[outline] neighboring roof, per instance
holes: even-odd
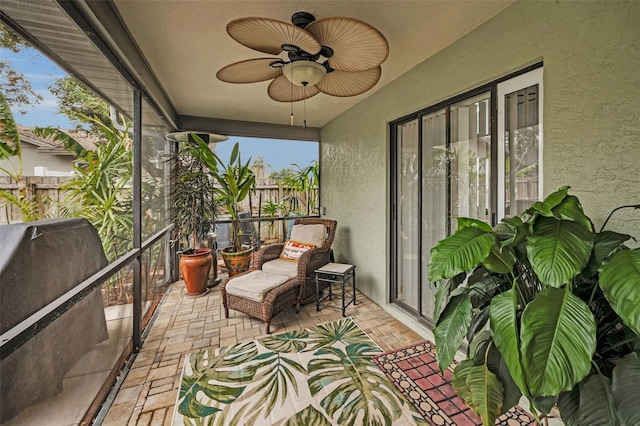
[[[35,128],[19,125],[17,126],[21,142],[36,146],[38,151],[44,153],[62,156],[75,156],[75,153],[72,152],[65,149],[62,143],[53,140],[53,138],[42,138],[34,135],[33,130]],[[67,130],[61,129],[71,136],[87,150],[95,150],[97,141],[93,138],[89,137],[82,133],[74,130]]]

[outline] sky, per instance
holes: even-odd
[[[17,108],[11,108],[15,121],[21,125],[30,127],[37,126],[43,127],[50,126],[68,129],[73,127],[66,115],[57,112],[57,99],[47,88],[53,84],[55,79],[68,75],[51,61],[36,50],[31,48],[24,49],[19,53],[14,53],[6,49],[0,48],[0,59],[9,62],[12,68],[24,74],[31,83],[33,89],[43,97],[43,101],[31,108],[21,107],[26,110],[26,114],[20,114]],[[252,162],[262,155],[266,169],[265,174],[291,167],[292,162],[303,168],[309,165],[313,160],[317,160],[319,155],[319,147],[317,142],[305,142],[238,137],[230,136],[228,141],[216,145],[216,150],[223,160],[228,160],[235,141],[239,142],[241,157],[245,163],[250,157]]]

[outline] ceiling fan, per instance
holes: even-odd
[[[278,102],[293,102],[307,99],[321,92],[332,96],[345,97],[358,95],[374,87],[381,77],[381,65],[387,58],[389,51],[387,40],[378,30],[366,23],[352,18],[332,17],[316,20],[312,13],[298,12],[292,16],[292,24],[270,18],[248,17],[231,21],[226,28],[229,35],[240,44],[263,53],[279,55],[285,51],[288,61],[278,56],[245,60],[228,65],[217,71],[217,79],[231,83],[250,83],[273,80],[268,87],[268,96]]]

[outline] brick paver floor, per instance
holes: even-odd
[[[103,424],[109,426],[138,425],[170,425],[179,387],[182,366],[186,355],[194,350],[232,345],[243,340],[248,340],[264,334],[264,322],[235,311],[230,311],[230,318],[225,319],[221,300],[219,287],[212,288],[207,295],[196,298],[187,297],[183,282],[177,282],[170,288],[148,335],[111,407]],[[357,293],[358,304],[347,308],[346,316],[351,316],[362,329],[385,351],[403,348],[423,338],[359,292]],[[270,331],[274,333],[305,328],[318,324],[338,320],[341,316],[338,310],[325,307],[318,313],[314,303],[302,307],[297,315],[293,307],[273,318]],[[340,302],[339,298],[334,297],[333,303],[337,306]]]

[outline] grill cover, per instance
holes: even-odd
[[[55,219],[0,226],[0,332],[5,332],[103,268],[108,264],[96,229],[85,219]],[[31,405],[53,396],[63,390],[62,381],[65,374],[81,356],[108,337],[101,290],[99,286],[6,358],[0,362],[0,422],[6,421]]]

